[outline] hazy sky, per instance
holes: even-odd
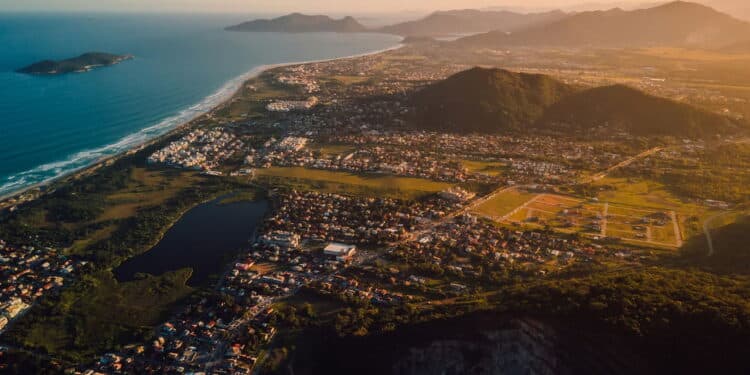
[[[38,11],[157,11],[222,12],[277,13],[294,11],[324,13],[355,13],[413,11],[430,11],[442,9],[475,8],[498,6],[509,6],[529,8],[546,7],[563,7],[587,2],[623,4],[645,1],[643,0],[0,0],[0,10],[9,11],[33,10]]]

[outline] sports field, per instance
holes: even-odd
[[[590,200],[554,194],[532,194],[514,189],[499,195],[477,207],[474,212],[497,221],[515,223],[535,227],[548,227],[562,232],[579,233],[592,237],[618,239],[628,242],[671,247],[679,247],[682,243],[675,211]]]

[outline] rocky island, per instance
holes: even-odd
[[[77,57],[63,60],[46,60],[38,62],[17,70],[18,73],[45,75],[51,75],[64,74],[76,72],[87,72],[96,68],[101,67],[114,65],[133,58],[133,55],[119,55],[97,52],[88,52]]]
[[[346,17],[338,20],[324,15],[306,15],[298,13],[294,13],[288,15],[272,19],[260,19],[246,22],[225,28],[229,31],[260,32],[279,32],[294,33],[317,32],[330,32],[351,33],[368,31],[365,27],[352,17]]]

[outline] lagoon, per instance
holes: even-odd
[[[261,223],[269,208],[268,202],[264,200],[252,202],[246,201],[222,203],[223,197],[200,205],[185,213],[153,248],[124,262],[113,271],[118,281],[122,282],[131,281],[137,278],[139,273],[145,273],[156,275],[185,268],[193,268],[193,273],[187,284],[196,287],[209,286],[213,276],[220,275],[241,250],[250,246],[257,228]]]

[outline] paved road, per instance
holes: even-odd
[[[617,164],[616,164],[597,174],[582,180],[581,183],[589,183],[597,181],[602,179],[615,170],[629,165],[638,160],[647,157],[664,150],[664,147],[654,147],[639,154],[629,158]]]

